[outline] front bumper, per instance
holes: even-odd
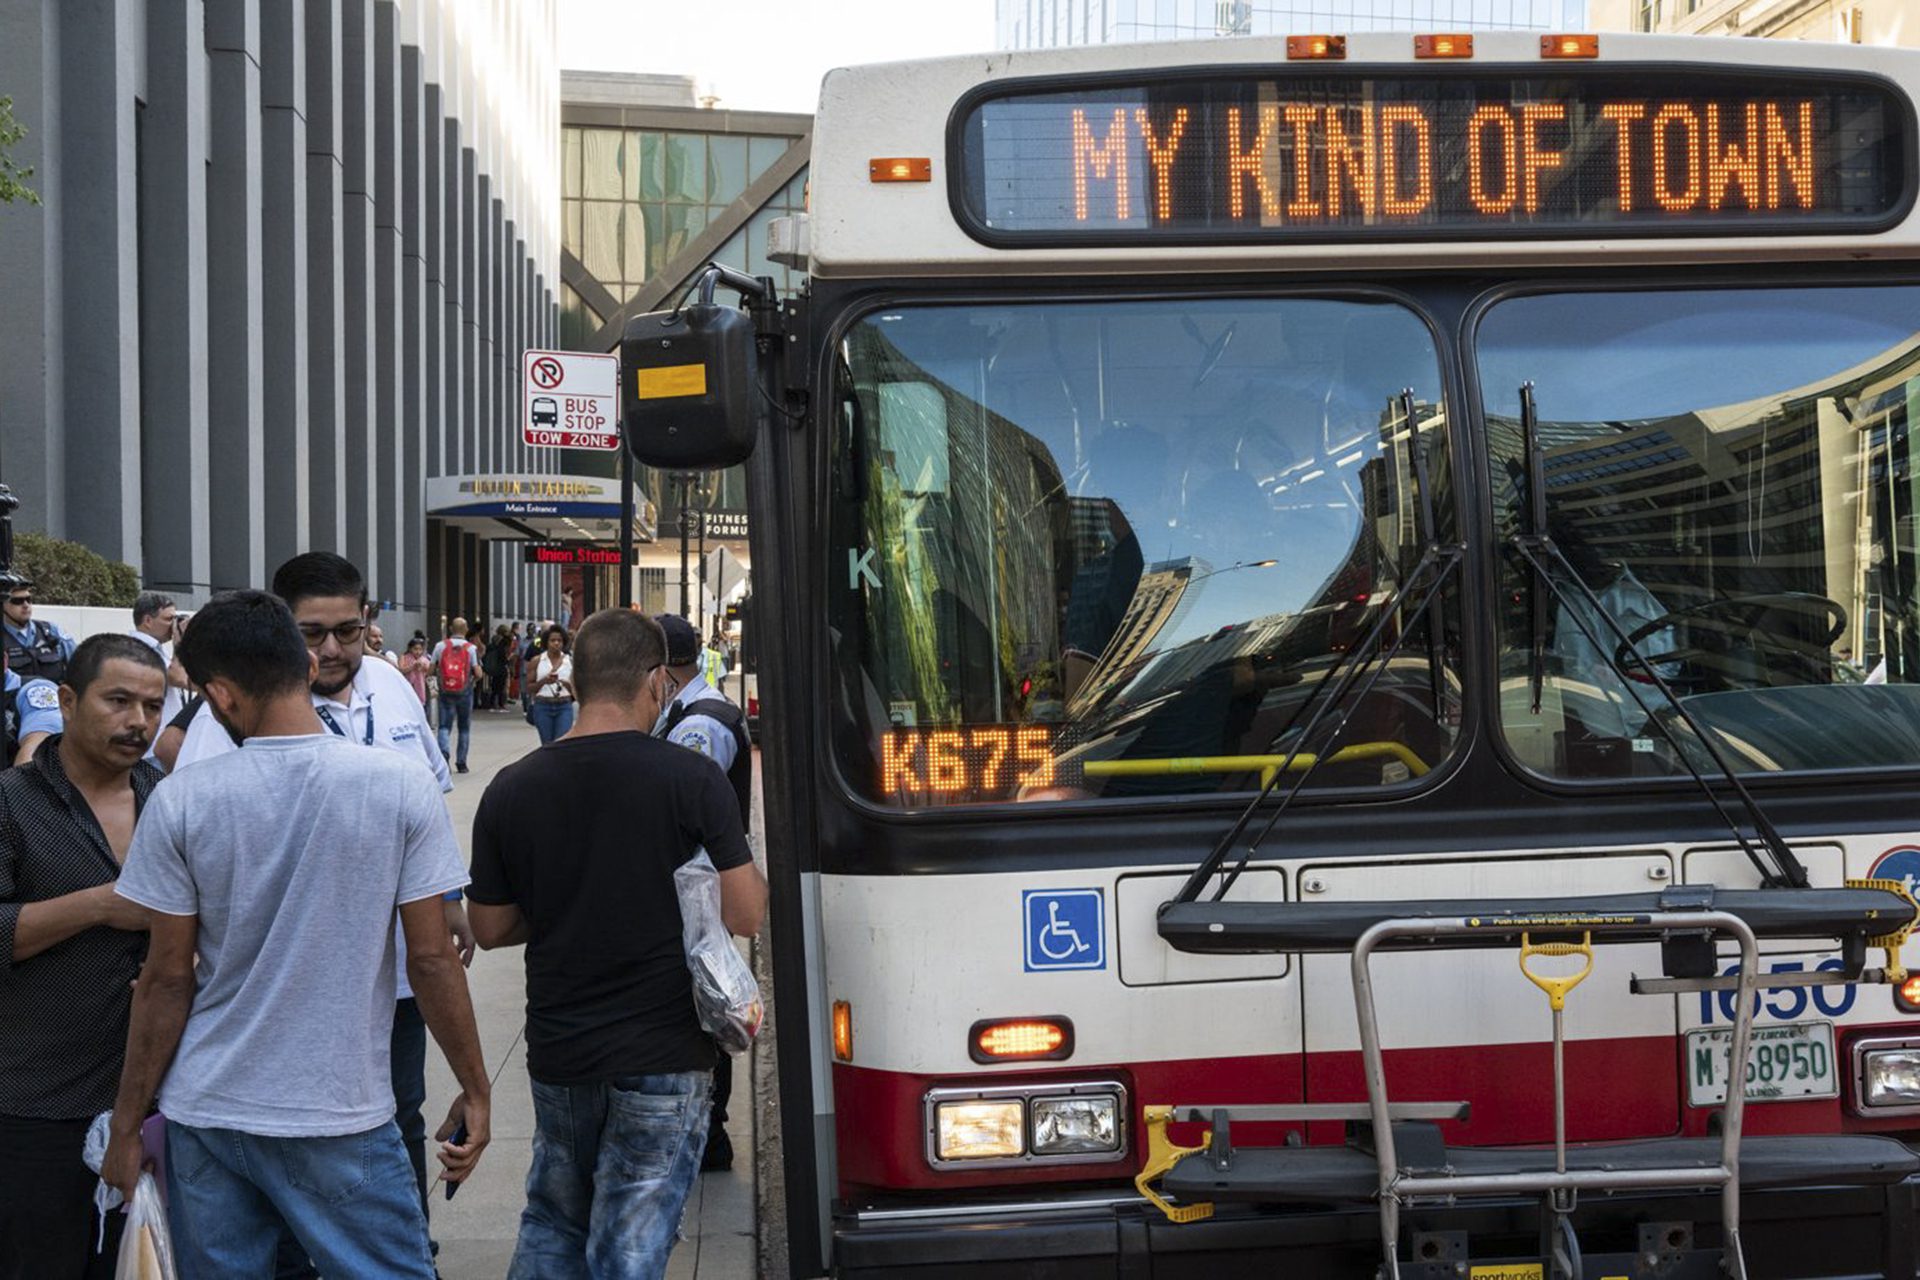
[[[1078,1203],[870,1210],[837,1216],[833,1232],[836,1277],[917,1276],[942,1280],[1030,1275],[1055,1280],[1205,1280],[1284,1276],[1289,1280],[1366,1280],[1380,1266],[1379,1215],[1368,1205],[1297,1210],[1222,1205],[1214,1219],[1174,1225],[1140,1201],[1098,1200]],[[1751,1280],[1911,1280],[1920,1270],[1915,1213],[1920,1210],[1920,1177],[1878,1186],[1804,1187],[1746,1192],[1741,1203],[1744,1251]],[[1587,1280],[1685,1280],[1719,1276],[1719,1197],[1709,1194],[1615,1196],[1583,1200],[1575,1216]],[[1540,1208],[1537,1200],[1477,1202],[1471,1207],[1409,1209],[1403,1216],[1403,1252],[1420,1240],[1464,1241],[1464,1255],[1437,1251],[1431,1264],[1402,1260],[1403,1280],[1437,1280],[1475,1274],[1473,1268],[1539,1261]],[[1686,1249],[1643,1252],[1649,1224],[1690,1226]]]

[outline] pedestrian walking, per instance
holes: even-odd
[[[125,1050],[132,985],[147,950],[146,912],[112,891],[142,810],[163,775],[143,758],[158,726],[167,680],[156,654],[128,636],[99,635],[77,647],[59,692],[66,726],[24,767],[0,772],[0,1028],[0,1242],[0,1280],[111,1280],[122,1217],[114,1212],[101,1223],[93,1209],[94,1176],[80,1156],[92,1118],[112,1106]]]
[[[424,708],[429,699],[428,681],[433,669],[432,661],[427,654],[425,638],[417,635],[409,640],[406,650],[399,658],[398,669],[406,677]]]
[[[464,618],[455,617],[445,638],[432,652],[438,691],[439,707],[437,743],[443,758],[452,761],[458,773],[468,773],[468,758],[475,683],[479,674],[480,651],[467,639],[468,625]],[[451,745],[451,733],[456,727],[458,732],[457,758]]]
[[[564,627],[549,627],[545,637],[545,648],[533,665],[534,690],[532,708],[532,720],[543,745],[565,735],[574,725],[576,695],[573,680],[573,666],[569,651],[569,637]]]
[[[485,647],[483,658],[487,689],[485,706],[490,711],[503,709],[505,704],[507,674],[509,663],[507,652],[507,628],[503,625],[497,627]]]
[[[510,1280],[592,1275],[599,1280],[652,1280],[663,1275],[706,1139],[709,1086],[717,1050],[697,1019],[673,872],[703,846],[720,874],[723,918],[733,934],[752,935],[765,913],[766,885],[750,856],[738,809],[722,774],[707,762],[649,734],[674,692],[660,626],[641,613],[609,608],[586,620],[571,645],[579,717],[571,734],[501,770],[481,799],[473,831],[472,913],[482,946],[526,945],[527,1057],[535,1110],[533,1158]]]
[[[309,701],[326,732],[356,745],[382,748],[429,770],[444,793],[453,785],[412,686],[399,671],[381,660],[367,661],[362,639],[367,600],[364,575],[352,563],[333,553],[312,552],[289,559],[274,575],[274,592],[289,604],[298,630],[316,660]],[[391,1064],[391,1090],[398,1102],[395,1118],[413,1164],[423,1213],[426,1207],[425,1102],[426,1025],[407,976],[404,941],[395,933],[402,950],[396,977],[388,1057]],[[197,716],[180,751],[176,769],[236,750],[235,741],[208,706]],[[464,960],[471,960],[474,945],[463,902],[455,891],[444,904],[444,927]],[[313,1274],[290,1249],[280,1273],[282,1280]]]
[[[671,612],[656,616],[665,636],[666,664],[679,689],[656,730],[660,737],[712,759],[726,775],[737,802],[743,828],[750,829],[752,762],[744,712],[725,695],[715,678],[711,680],[713,649],[703,650],[697,630],[684,618]],[[702,1164],[703,1171],[727,1170],[732,1166],[733,1150],[726,1128],[732,1085],[732,1057],[720,1053],[715,1070],[709,1134]]]
[[[175,1253],[184,1280],[267,1274],[284,1224],[328,1276],[434,1277],[426,1224],[395,1116],[387,1056],[397,955],[392,928],[397,910],[407,940],[406,966],[424,1018],[445,1050],[461,1089],[439,1134],[445,1140],[464,1124],[467,1140],[439,1151],[450,1182],[467,1178],[489,1140],[490,1094],[462,965],[445,926],[441,897],[467,880],[436,780],[422,764],[367,750],[323,724],[310,690],[323,664],[285,604],[262,592],[217,595],[182,642],[181,657],[217,720],[243,747],[181,769],[155,794],[137,830],[116,893],[151,911],[148,963],[137,988],[103,1178],[129,1195],[143,1167],[139,1126],[156,1092],[167,1123],[167,1200]]]
[[[540,623],[537,628],[530,627],[523,640],[518,659],[521,674],[520,693],[523,715],[532,724],[532,699],[534,691],[534,665],[540,655],[546,633],[554,624],[550,619]]]
[[[34,599],[33,582],[15,573],[6,573],[0,583],[8,587],[0,613],[3,617],[4,649],[8,667],[25,682],[38,678],[59,684],[76,646],[75,640],[57,625],[35,619],[33,615]]]

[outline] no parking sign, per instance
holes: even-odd
[[[610,450],[620,447],[617,407],[619,357],[605,354],[530,349],[524,353],[523,438],[531,446]]]

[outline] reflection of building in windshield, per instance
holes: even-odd
[[[1182,613],[1188,586],[1196,578],[1208,575],[1207,563],[1190,557],[1151,565],[1144,570],[1110,642],[1069,703],[1067,711],[1069,719],[1078,720],[1092,715],[1112,694],[1138,676],[1142,660],[1153,657],[1154,645],[1162,633],[1175,626]]]
[[[1787,592],[1835,601],[1847,611],[1848,629],[1834,644],[1848,647],[1869,667],[1886,656],[1896,679],[1920,678],[1920,635],[1915,635],[1914,519],[1917,506],[1908,405],[1916,384],[1918,337],[1817,383],[1741,403],[1641,421],[1540,423],[1553,535],[1582,577],[1597,590],[1627,568],[1668,611]],[[1688,621],[1696,634],[1676,640],[1685,649],[1704,641],[1713,652],[1692,665],[1710,688],[1825,681],[1828,619],[1818,608],[1801,607],[1765,615],[1707,612]],[[1488,418],[1502,518],[1509,523],[1524,506],[1520,426],[1513,418]],[[1509,616],[1509,637],[1524,634],[1524,606],[1516,600]],[[1556,634],[1551,648],[1560,655],[1585,647]],[[1541,388],[1542,412],[1552,411],[1552,387]],[[1569,675],[1590,681],[1591,670],[1568,670]]]

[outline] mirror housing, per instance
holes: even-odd
[[[704,300],[677,309],[631,317],[625,327],[620,347],[621,407],[625,440],[638,462],[668,470],[710,470],[734,466],[751,455],[761,418],[761,386],[755,322],[746,312]]]

